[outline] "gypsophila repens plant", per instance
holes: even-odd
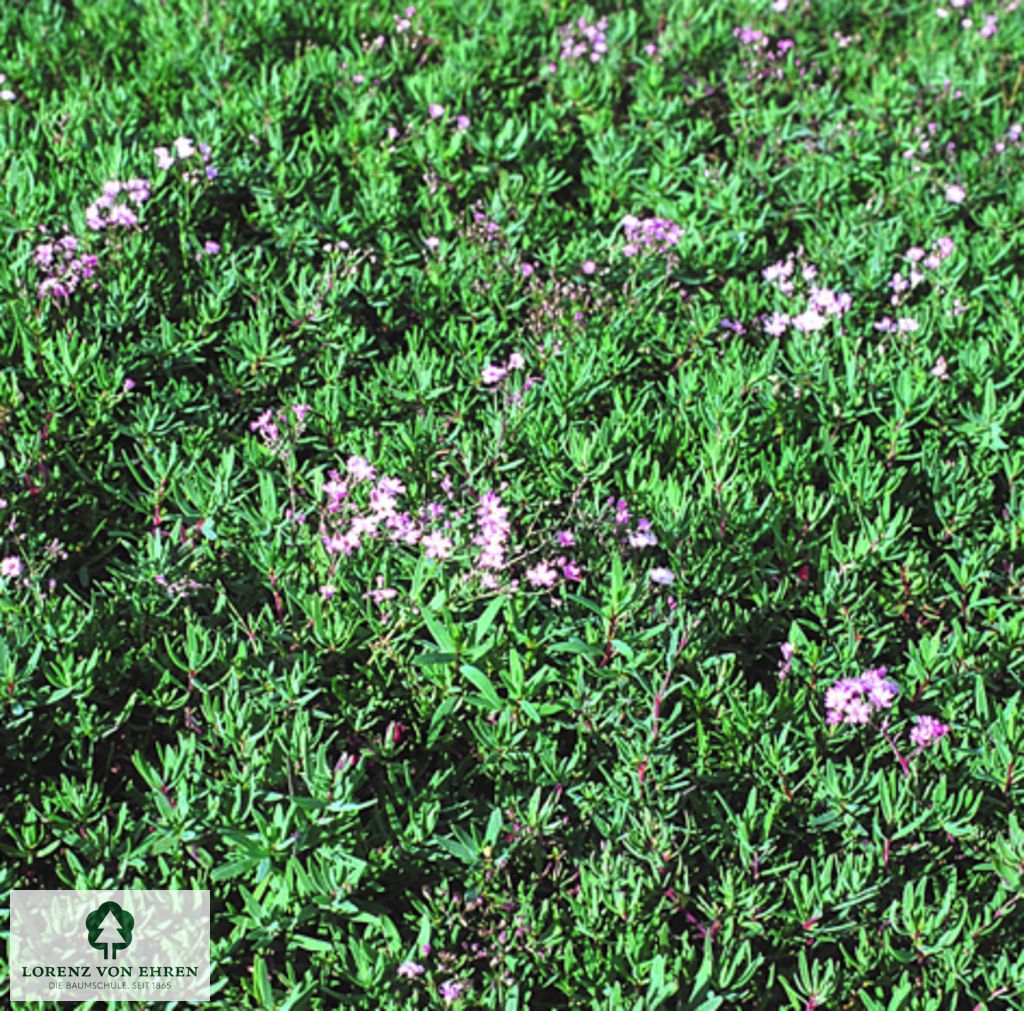
[[[913,0],[899,7],[805,0],[621,5],[306,3],[160,4],[44,0],[0,12],[0,149],[3,318],[0,369],[0,688],[5,728],[0,783],[0,905],[14,889],[202,888],[211,892],[212,1009],[452,1009],[1005,1011],[1024,1006],[1024,580],[1024,340],[1020,323],[1024,24],[1017,0]]]

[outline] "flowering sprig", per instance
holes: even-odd
[[[827,726],[835,726],[840,724],[863,725],[871,723],[874,715],[881,710],[891,709],[900,691],[898,684],[888,678],[888,669],[884,666],[867,670],[858,677],[840,678],[827,689],[824,700]],[[930,716],[915,716],[910,738],[918,754],[950,732],[952,727]],[[892,749],[905,775],[911,775],[909,766],[889,732],[888,719],[884,719],[876,728]]]
[[[124,228],[135,228],[138,224],[138,215],[128,204],[140,206],[151,197],[151,184],[147,178],[134,178],[124,182],[114,179],[105,183],[101,194],[86,210],[86,223],[91,230],[96,231],[117,227]]]
[[[266,446],[273,452],[279,453],[284,445],[280,426],[290,421],[292,425],[292,436],[297,437],[305,426],[305,419],[310,409],[309,404],[297,403],[289,408],[267,409],[249,424],[250,431],[258,434]]]
[[[606,31],[608,26],[607,18],[603,17],[591,24],[584,15],[574,21],[562,25],[557,29],[562,44],[558,59],[565,63],[574,64],[585,58],[593,63],[599,62],[608,52]]]
[[[159,146],[154,149],[158,168],[165,171],[170,170],[174,165],[187,163],[188,167],[182,176],[189,183],[198,183],[203,176],[210,181],[218,177],[218,171],[211,162],[211,148],[205,143],[196,144],[192,138],[179,135],[170,146]],[[203,169],[201,174],[196,162],[197,154]]]
[[[950,732],[952,728],[948,725],[929,715],[913,717],[915,724],[910,733],[910,739],[916,746],[919,752],[935,743]]]
[[[898,684],[886,678],[887,668],[883,666],[865,671],[860,677],[838,679],[828,690],[825,697],[826,723],[832,725],[841,723],[867,724],[875,710],[890,708],[899,692]]]
[[[97,266],[97,256],[82,252],[80,240],[76,236],[68,234],[59,239],[41,243],[35,249],[33,261],[44,275],[37,288],[38,298],[66,299],[77,290],[82,281],[92,277]]]
[[[621,224],[625,234],[626,242],[621,251],[624,256],[631,257],[638,255],[643,249],[650,249],[658,253],[663,253],[678,245],[683,233],[679,225],[668,219],[658,217],[638,218],[630,213],[622,219]]]
[[[804,261],[802,248],[784,258],[762,269],[762,278],[789,299],[797,296],[798,283],[802,282],[806,285],[805,308],[799,312],[776,311],[761,317],[765,332],[773,336],[782,337],[790,327],[799,333],[812,333],[823,329],[831,319],[840,319],[853,307],[850,294],[817,284],[818,271],[816,265]],[[799,275],[795,269],[800,264]]]

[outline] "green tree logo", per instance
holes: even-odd
[[[116,951],[127,947],[132,939],[132,930],[135,921],[132,915],[113,901],[106,901],[87,916],[85,922],[89,944],[98,950],[105,949],[105,958],[116,958]]]

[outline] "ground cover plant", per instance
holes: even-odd
[[[0,697],[3,705],[0,900],[14,888],[210,888],[215,1008],[1006,1009],[1024,1006],[1024,781],[1021,263],[1024,28],[1016,0],[710,3],[433,2],[413,8],[357,2],[33,0],[0,11],[0,242]]]

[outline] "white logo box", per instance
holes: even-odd
[[[12,890],[10,894],[10,939],[8,953],[11,1001],[208,1001],[210,997],[210,892],[205,890],[114,890]]]

